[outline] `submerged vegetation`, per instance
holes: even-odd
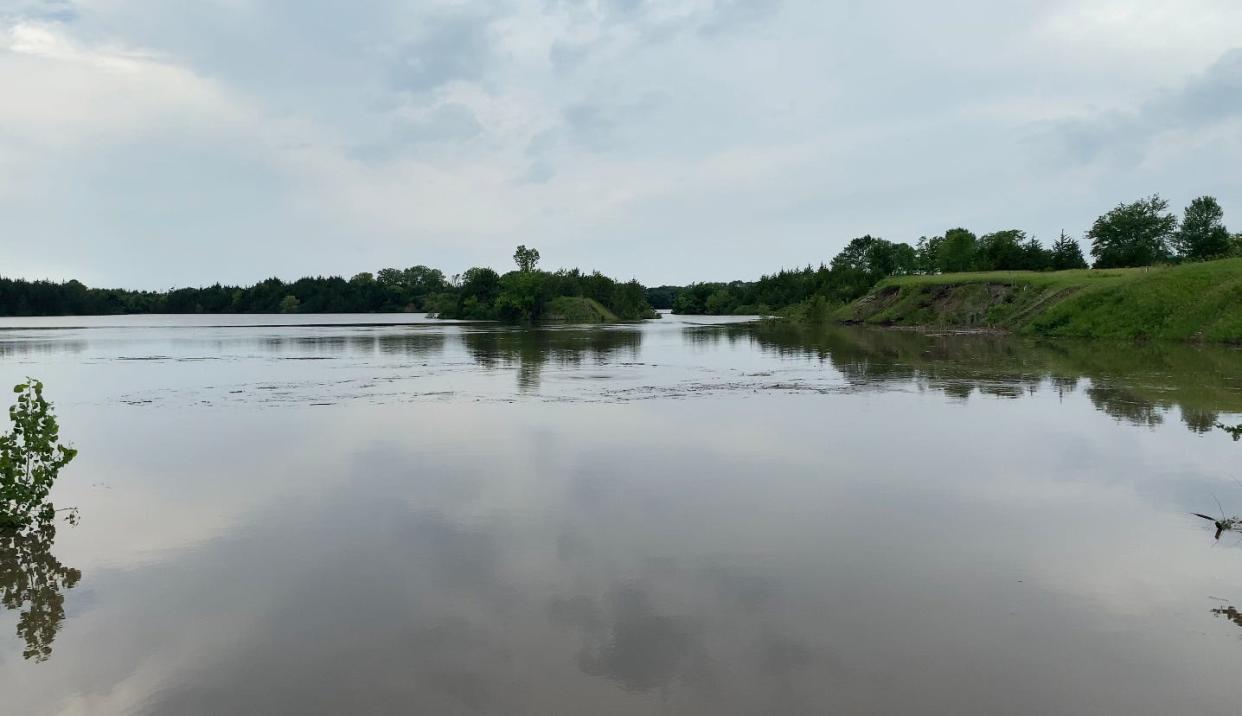
[[[77,451],[59,443],[59,427],[50,403],[43,397],[43,387],[40,381],[30,379],[14,388],[18,400],[8,411],[13,425],[10,431],[0,436],[0,532],[50,525],[57,511],[49,499],[50,491],[61,469],[76,456]]]

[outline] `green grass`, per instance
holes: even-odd
[[[1170,340],[1242,343],[1242,259],[1230,259],[1176,266],[1145,269],[1081,270],[1057,272],[986,272],[892,278],[881,283],[866,296],[838,310],[835,317],[844,321],[886,325],[1000,329],[1026,334],[1067,337]]]
[[[615,322],[619,320],[617,316],[597,301],[591,298],[562,296],[550,301],[544,315],[544,320],[557,321],[563,321],[569,323],[596,323]]]

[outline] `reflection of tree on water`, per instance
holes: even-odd
[[[1119,421],[1150,428],[1162,424],[1168,411],[1176,407],[1184,424],[1193,432],[1204,433],[1216,427],[1221,413],[1242,413],[1242,389],[1222,377],[1242,374],[1242,351],[1176,344],[1120,344],[1104,341],[1041,341],[1001,335],[938,335],[909,331],[824,326],[816,327],[779,322],[758,322],[697,329],[685,333],[687,342],[698,345],[715,340],[748,340],[777,355],[810,358],[828,362],[854,385],[909,382],[963,401],[975,394],[1016,397],[1050,388],[1062,397],[1076,391],[1082,378],[1088,379],[1085,393],[1096,408]]]
[[[446,336],[439,332],[404,331],[400,332],[378,332],[349,335],[303,336],[273,336],[260,339],[259,344],[265,351],[273,353],[290,353],[295,357],[318,356],[331,356],[348,353],[358,355],[388,354],[421,357],[440,354],[443,350]]]
[[[1163,415],[1156,404],[1144,400],[1131,391],[1124,388],[1108,386],[1093,386],[1086,389],[1086,394],[1097,409],[1119,421],[1141,426],[1153,427],[1163,423]]]
[[[50,525],[25,534],[0,530],[0,601],[8,610],[20,610],[17,623],[17,633],[25,642],[24,658],[45,661],[51,656],[51,645],[65,617],[64,602],[64,591],[73,588],[81,578],[81,571],[63,566],[51,553],[56,529]]]
[[[466,348],[474,360],[486,368],[517,367],[518,387],[521,392],[537,390],[544,367],[550,363],[563,367],[575,367],[588,360],[598,363],[603,363],[623,352],[633,359],[638,357],[642,336],[639,330],[608,328],[578,329],[546,328],[500,329],[467,332],[461,335]]]

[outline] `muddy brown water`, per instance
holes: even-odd
[[[77,505],[82,522],[47,539],[0,545],[0,712],[17,714],[422,713],[449,714],[1113,714],[1236,714],[1242,701],[1242,545],[1189,512],[1242,511],[1242,444],[1215,426],[1242,423],[1242,353],[1231,349],[1040,342],[996,336],[944,336],[834,328],[813,330],[675,317],[633,325],[531,329],[434,322],[415,316],[297,316],[140,317],[0,319],[0,383],[40,377],[60,416],[63,435],[81,451],[53,492],[59,506]]]

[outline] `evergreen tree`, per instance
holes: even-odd
[[[1051,252],[1051,269],[1056,271],[1074,269],[1084,269],[1088,266],[1078,242],[1062,231],[1059,239],[1054,242]]]

